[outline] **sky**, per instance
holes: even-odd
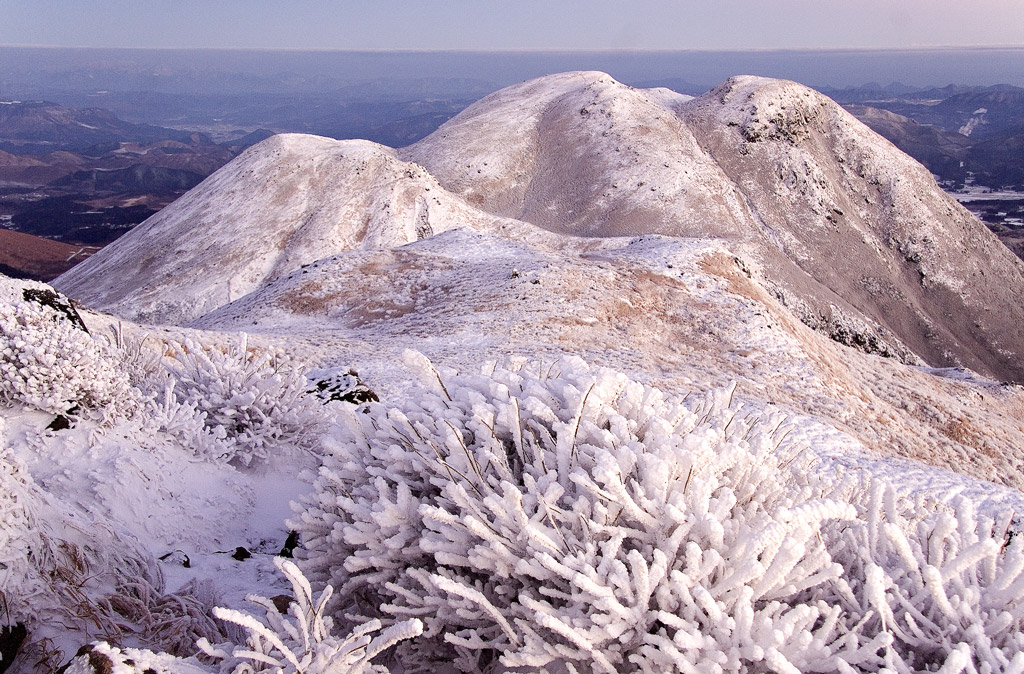
[[[415,50],[685,50],[880,48],[955,46],[1024,46],[1024,0],[1009,0],[579,0],[69,0],[0,0],[0,44],[93,47]]]

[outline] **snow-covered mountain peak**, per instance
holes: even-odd
[[[1001,378],[1024,381],[1024,370],[1006,357],[1005,344],[1015,343],[1014,353],[1024,348],[1013,326],[1024,319],[1024,314],[1010,295],[1024,292],[1024,265],[982,225],[940,189],[926,169],[852,117],[827,97],[792,82],[745,76],[733,78],[712,91],[679,107],[679,113],[726,174],[739,186],[764,238],[758,254],[781,296],[802,315],[804,321],[840,339],[864,343],[878,342],[882,351],[897,353],[910,349],[927,362],[965,365]],[[989,308],[1003,305],[1014,318],[995,317]],[[1006,285],[983,281],[995,269]],[[855,324],[878,326],[864,331]]]
[[[390,148],[363,140],[336,140],[300,134],[281,134],[254,146],[167,208],[97,255],[87,266],[74,268],[57,282],[64,289],[92,306],[102,306],[125,316],[149,321],[184,323],[257,289],[265,283],[321,258],[347,250],[398,246],[453,227],[472,223],[483,228],[496,220],[447,193],[422,167],[398,160]]]
[[[830,99],[794,82],[746,76],[732,78],[704,96],[684,102],[659,92],[635,90],[595,73],[571,73],[532,80],[484,99],[425,140],[401,151],[399,155],[427,167],[446,187],[492,213],[515,217],[554,231],[591,236],[652,233],[732,239],[762,271],[769,284],[809,324],[841,341],[915,362],[913,351],[928,362],[967,365],[995,376],[1024,381],[1024,370],[1005,357],[1006,343],[1020,344],[1012,325],[1024,319],[1010,295],[1024,291],[1022,265],[984,227],[938,188],[928,171],[852,117]],[[978,281],[990,260],[1015,290]],[[986,306],[1012,305],[1012,321],[994,320]]]
[[[734,76],[709,92],[705,97],[718,100],[724,108],[721,116],[727,119],[727,124],[739,126],[745,139],[751,142],[762,140],[782,140],[795,143],[808,136],[812,128],[826,132],[828,123],[824,118],[834,103],[814,90],[791,81],[752,76]]]
[[[571,73],[541,78],[512,87],[478,102],[422,141],[400,151],[398,156],[425,166],[444,186],[491,213],[518,218],[554,231],[587,236],[636,235],[650,233],[728,237],[741,236],[749,219],[739,193],[676,115],[674,107],[683,103],[682,97],[669,95],[663,90],[646,91],[630,88],[601,73]]]
[[[674,109],[695,97],[688,95],[679,93],[673,90],[663,87],[652,88],[644,89],[643,93],[646,98],[668,109]]]

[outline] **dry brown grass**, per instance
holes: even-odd
[[[6,267],[12,272],[37,280],[48,281],[61,274],[98,251],[100,247],[72,245],[8,230],[0,229],[0,267]]]

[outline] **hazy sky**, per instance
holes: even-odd
[[[880,48],[939,46],[1024,46],[1024,0],[630,0],[336,0],[0,0],[0,44],[129,47],[203,47],[313,49],[616,49],[787,49],[847,47]]]

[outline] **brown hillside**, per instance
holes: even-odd
[[[72,245],[13,231],[0,229],[0,272],[15,277],[46,281],[53,279],[95,253],[100,248]]]

